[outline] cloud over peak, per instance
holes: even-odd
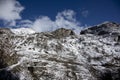
[[[37,19],[34,21],[32,26],[31,27],[36,31],[40,32],[53,31],[59,28],[65,28],[74,30],[76,33],[79,33],[80,29],[80,23],[78,22],[77,21],[75,17],[75,12],[72,10],[66,10],[62,12],[58,12],[57,16],[56,14],[56,19],[54,21],[52,20],[47,16],[42,16]]]

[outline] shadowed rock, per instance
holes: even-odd
[[[0,80],[21,80],[18,78],[20,77],[14,74],[10,71],[8,71],[4,69],[2,70],[0,70]]]
[[[19,80],[19,78],[12,72],[16,72],[16,70],[15,69],[11,71],[8,71],[7,68],[8,67],[16,63],[17,63],[18,57],[16,53],[15,55],[15,51],[13,47],[15,46],[11,43],[11,36],[14,34],[9,30],[11,29],[6,28],[2,29],[1,27],[0,32],[0,80]],[[12,54],[14,55],[11,55]]]
[[[112,22],[105,22],[107,23],[103,23],[103,24],[92,27],[89,28],[81,31],[80,34],[88,34],[101,35],[111,35],[113,33],[114,34],[115,33],[119,34],[120,32],[120,24],[119,24]]]
[[[0,34],[13,34],[11,30],[8,28],[0,28]]]
[[[63,28],[59,28],[61,29],[57,29],[57,30],[52,32],[52,33],[56,38],[60,38],[67,37],[71,35],[75,35],[75,34],[72,30]]]

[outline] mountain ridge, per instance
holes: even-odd
[[[3,66],[5,68],[10,68],[11,74],[15,75],[17,73],[20,80],[115,80],[120,79],[120,36],[119,38],[120,29],[119,25],[115,23],[109,22],[110,23],[106,23],[99,25],[98,24],[99,29],[94,27],[93,28],[93,29],[89,28],[81,31],[79,36],[72,31],[73,30],[61,28],[55,31],[51,32],[46,32],[27,34],[23,35],[19,34],[17,35],[14,33],[10,31],[10,29],[5,30],[0,29],[0,36],[1,46],[6,45],[5,47],[1,47],[1,51],[2,50],[4,49],[3,54],[4,56],[8,55],[8,61],[6,57],[3,63],[8,64]],[[107,31],[107,33],[98,33],[103,30],[103,31]],[[103,29],[101,28],[105,25],[107,29]],[[109,28],[109,26],[115,27],[116,28]],[[11,56],[14,55],[13,59]],[[112,34],[110,33],[115,33],[117,34]]]

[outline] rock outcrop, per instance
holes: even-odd
[[[1,27],[0,32],[0,80],[19,80],[19,77],[15,74],[18,73],[17,70],[17,68],[11,69],[13,70],[9,69],[9,66],[16,64],[18,62],[18,58],[17,54],[16,54],[14,49],[15,45],[13,44],[11,40],[13,40],[11,38],[13,34],[11,30],[10,32],[10,29],[7,28],[3,29]]]
[[[61,29],[58,29],[52,32],[52,34],[56,37],[54,38],[59,38],[68,37],[72,35],[76,35],[75,34],[72,30],[63,28],[59,28]]]
[[[119,24],[112,22],[107,22],[93,27],[91,27],[89,28],[80,32],[80,34],[88,34],[101,35],[120,35],[120,24]]]

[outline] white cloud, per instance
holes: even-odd
[[[58,13],[58,16],[57,14],[55,22],[59,29],[60,28],[64,28],[71,29],[75,31],[77,34],[80,30],[80,23],[76,20],[75,16],[75,12],[72,10],[66,10],[60,13]]]
[[[89,12],[88,10],[85,10],[81,12],[81,15],[86,18],[88,16]]]
[[[74,30],[76,33],[79,33],[81,28],[80,27],[80,23],[78,22],[77,21],[75,17],[75,12],[72,10],[66,10],[62,12],[59,12],[56,17],[56,20],[54,21],[49,18],[50,17],[44,16],[40,17],[33,22],[32,27],[35,31],[40,32],[53,31],[59,28],[65,28]]]
[[[18,1],[14,0],[0,0],[0,20],[4,20],[5,22],[5,24],[14,25],[16,24],[15,20],[20,19],[21,19],[20,12],[21,14],[21,11],[25,8],[22,6],[21,5]]]
[[[50,18],[46,16],[41,16],[43,17],[40,17],[34,21],[32,27],[35,31],[39,32],[43,32],[50,31],[55,30],[53,29],[57,27],[56,26],[55,22],[50,19]]]

